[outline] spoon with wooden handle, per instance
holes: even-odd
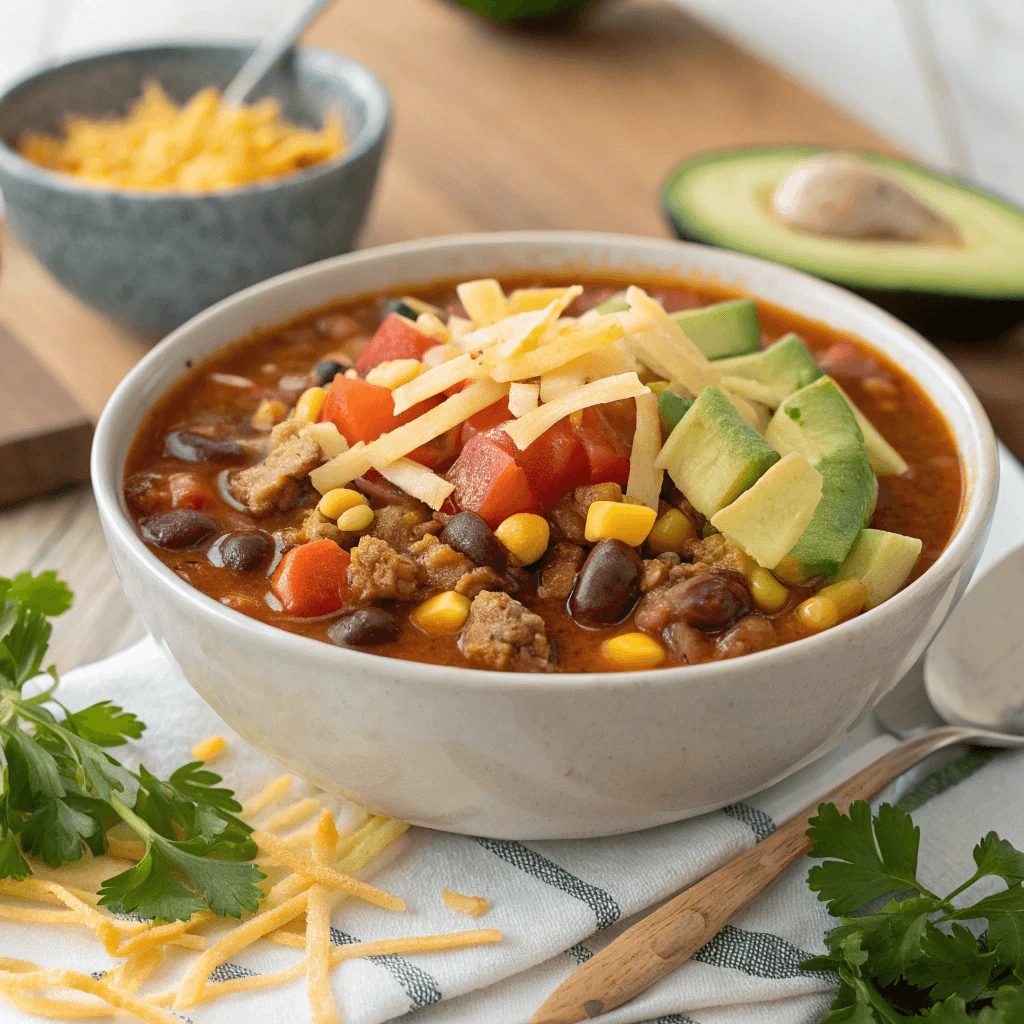
[[[736,859],[694,885],[630,928],[579,968],[553,993],[530,1019],[529,1024],[575,1024],[608,1012],[632,999],[685,962],[710,941],[740,911],[812,847],[805,833],[819,803],[833,802],[843,812],[856,800],[870,800],[906,771],[937,750],[962,742],[999,747],[1024,747],[1024,737],[969,725],[942,725],[911,737],[823,796],[819,801]],[[937,652],[945,650],[944,635],[976,635],[980,622],[992,619],[994,607],[1018,609],[1024,605],[1024,551],[1024,547],[1010,554],[979,582],[954,612],[934,644]],[[996,689],[979,687],[972,675],[944,676],[947,691],[957,685],[972,696],[969,706],[973,719],[1014,729],[1020,727],[1019,708]],[[1001,650],[986,649],[986,669],[1004,679],[1021,679],[1024,656],[1017,630],[1004,629],[998,636],[987,630],[992,644],[1002,644]],[[992,695],[987,708],[980,705],[979,692]],[[1016,660],[1017,672],[1009,671],[1009,661]],[[965,721],[964,711],[959,707],[958,720]]]

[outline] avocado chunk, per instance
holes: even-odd
[[[774,569],[796,544],[810,523],[822,496],[822,476],[802,455],[795,451],[789,453],[769,469],[747,490],[712,518],[711,524],[764,568]]]
[[[772,212],[770,196],[792,166],[827,150],[817,147],[782,147],[725,150],[690,159],[677,167],[666,182],[661,199],[678,237],[736,250],[782,263],[856,290],[928,336],[964,340],[990,337],[1024,319],[1024,212],[991,195],[907,161],[865,152],[856,155],[871,168],[887,176],[954,225],[962,239],[959,244],[937,241],[903,241],[825,236],[791,228]]]
[[[758,382],[772,390],[778,397],[779,402],[792,393],[823,376],[813,356],[802,339],[796,333],[789,333],[775,342],[766,349],[753,354],[722,360],[715,367],[724,375],[743,377]]]
[[[626,291],[619,291],[595,307],[596,312],[603,315],[612,313],[625,311],[630,308],[628,301],[626,301]]]
[[[696,509],[709,518],[737,498],[780,458],[779,454],[758,432],[748,425],[732,403],[718,387],[709,386],[704,388],[669,436],[655,462],[657,468],[666,469],[671,479]]]
[[[694,399],[684,397],[669,389],[661,391],[658,400],[659,415],[663,428],[669,435],[694,403]]]
[[[848,402],[830,377],[822,377],[787,398],[778,408],[767,430],[766,438],[783,456],[796,450],[822,475],[822,497],[807,528],[776,569],[787,582],[799,582],[819,575],[834,576],[872,514],[877,495],[877,483],[864,448],[863,437]]]
[[[880,476],[891,475],[902,475],[910,467],[899,453],[882,435],[852,401],[842,388],[836,384],[851,408],[863,435],[865,448],[868,458],[875,473]]]
[[[705,307],[672,313],[672,317],[684,332],[697,346],[709,360],[717,360],[759,352],[761,347],[761,334],[756,303],[750,299],[735,299],[721,302]]]
[[[835,576],[835,581],[858,579],[865,584],[867,591],[866,609],[873,608],[890,598],[904,586],[919,559],[923,545],[920,539],[880,530],[864,529]]]

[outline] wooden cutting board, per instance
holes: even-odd
[[[0,364],[3,368],[3,399],[0,403],[0,507],[52,491],[67,484],[84,482],[89,479],[89,453],[92,435],[92,422],[80,406],[34,356],[17,339],[10,329],[0,320]]]

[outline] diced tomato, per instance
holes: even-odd
[[[284,613],[298,617],[316,617],[340,610],[348,596],[348,568],[350,561],[348,554],[333,541],[322,539],[295,547],[285,553],[273,576],[271,586],[273,593],[282,602]]]
[[[473,436],[466,445],[448,474],[448,479],[456,486],[451,498],[461,509],[475,511],[485,519],[492,528],[497,526],[506,518],[516,513],[540,510],[541,505],[529,485],[526,474],[507,447],[514,444],[504,431],[493,430]]]
[[[630,449],[618,436],[597,407],[583,409],[580,425],[574,427],[576,434],[583,446],[589,467],[589,483],[615,482],[625,486],[628,480]]]
[[[459,435],[459,428],[455,427],[410,453],[409,458],[435,471],[446,467],[454,459],[460,448]]]
[[[551,505],[562,495],[576,486],[590,481],[590,468],[585,449],[568,419],[563,419],[547,430],[523,451],[513,450],[514,457],[526,474],[529,484],[543,507]]]
[[[424,353],[438,344],[437,340],[425,334],[396,313],[392,313],[385,318],[368,344],[363,350],[355,364],[356,371],[364,375],[371,369],[382,362],[399,359],[421,359]]]
[[[463,446],[472,437],[479,433],[488,431],[508,421],[511,417],[508,405],[508,399],[505,397],[496,402],[470,417],[461,424],[461,442]]]
[[[367,443],[374,441],[384,433],[411,421],[439,403],[437,398],[427,399],[395,417],[392,393],[387,388],[369,383],[359,378],[349,378],[339,373],[331,384],[321,410],[320,420],[333,422],[349,443],[353,444],[361,440]]]
[[[204,506],[212,504],[212,498],[206,492],[200,479],[191,473],[181,472],[169,475],[168,482],[172,508],[181,509],[201,510]]]

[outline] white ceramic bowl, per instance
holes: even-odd
[[[97,426],[92,463],[94,487],[113,560],[130,600],[157,640],[200,694],[242,735],[289,770],[378,811],[427,827],[505,838],[560,838],[608,835],[675,821],[740,799],[788,775],[836,746],[921,654],[964,589],[987,533],[997,490],[998,466],[993,432],[979,403],[956,369],[916,333],[859,297],[801,273],[724,250],[661,240],[571,232],[535,232],[463,236],[405,243],[346,255],[279,276],[223,301],[185,324],[154,349],[120,384]],[[968,491],[956,533],[936,564],[886,604],[817,636],[736,660],[637,673],[521,675],[419,664],[334,647],[248,619],[190,587],[147,550],[135,532],[122,496],[125,455],[140,422],[157,398],[196,361],[261,327],[279,323],[334,300],[383,289],[415,292],[417,282],[550,270],[570,279],[574,268],[711,276],[864,338],[914,374],[949,420],[960,450]]]

